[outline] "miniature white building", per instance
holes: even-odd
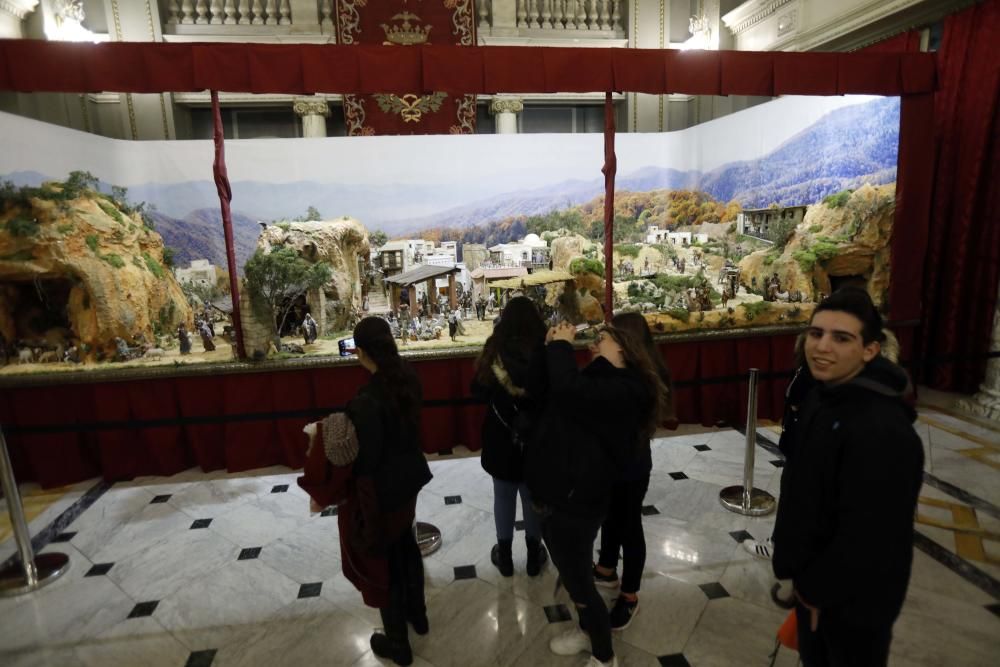
[[[650,225],[647,231],[646,242],[648,244],[657,244],[664,243],[669,232],[665,229],[661,229],[656,225]]]
[[[211,287],[216,285],[216,267],[206,259],[199,259],[197,260],[192,260],[189,268],[176,268],[175,273],[177,281],[181,284],[195,284],[207,287]]]
[[[542,266],[547,267],[549,260],[549,251],[547,243],[536,234],[531,233],[517,242],[497,244],[489,248],[491,264],[495,266],[523,266],[527,267]]]
[[[694,242],[703,244],[708,242],[710,236],[706,233],[695,233],[693,236]]]
[[[692,241],[692,232],[668,232],[667,235],[669,242],[675,245],[689,246]]]

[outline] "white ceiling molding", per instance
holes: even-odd
[[[749,0],[723,16],[722,20],[728,28],[734,35],[738,35],[761,22],[795,0]]]
[[[23,20],[39,5],[39,0],[0,0],[0,13],[5,13],[19,20]]]

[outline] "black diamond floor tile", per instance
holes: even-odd
[[[443,499],[446,505],[460,504],[462,501],[461,495],[455,495],[453,496],[447,496]]]
[[[171,494],[164,495],[158,495],[153,498],[150,502],[150,504],[154,504],[163,503],[167,502],[171,497]]]
[[[331,506],[324,509],[320,514],[321,517],[326,517],[337,516],[338,512],[338,508],[335,506]]]
[[[665,655],[658,657],[659,664],[663,667],[690,667],[690,664],[682,653],[675,654]]]
[[[786,463],[782,460],[771,460],[770,463],[773,466],[777,468],[783,468],[785,464]]]
[[[129,614],[127,618],[131,619],[151,616],[158,605],[158,601],[144,601],[136,604]]]
[[[709,451],[713,448],[705,444],[698,444],[700,445],[695,445],[694,448],[698,451],[702,452],[703,451]]]
[[[249,560],[258,558],[261,552],[262,547],[254,547],[252,548],[245,548],[241,550],[237,560]]]
[[[86,572],[85,577],[98,576],[105,575],[111,570],[115,563],[98,563],[100,564],[95,564]]]
[[[213,661],[217,651],[217,649],[209,649],[207,650],[200,650],[191,653],[184,667],[210,667]]]
[[[464,566],[458,566],[454,568],[454,572],[455,580],[468,579],[477,577],[475,565],[466,565]]]
[[[515,531],[521,531],[525,529],[525,524],[524,520],[516,520],[514,524]]]
[[[289,485],[285,484],[283,485],[276,485],[271,489],[271,493],[283,493],[288,491]]]
[[[315,583],[302,584],[299,590],[298,597],[299,599],[317,597],[320,595],[322,587],[322,582]]]
[[[207,528],[211,524],[212,520],[210,517],[206,519],[198,519],[194,521],[190,527],[190,529],[198,529]]]
[[[669,475],[673,480],[679,480],[688,479],[688,477],[685,473],[677,471],[679,472],[670,472]]]
[[[653,505],[647,505],[642,507],[641,512],[643,516],[648,516],[657,515],[661,512]]]
[[[50,541],[56,543],[62,543],[71,541],[78,532],[64,532],[59,534]]]
[[[754,539],[750,533],[745,530],[740,530],[738,531],[733,531],[729,533],[732,538],[738,542],[741,543],[749,539],[751,540]]]
[[[721,598],[729,597],[730,595],[726,589],[718,582],[711,582],[713,583],[702,584],[698,586],[706,595],[711,600]]]
[[[554,623],[572,620],[569,610],[565,604],[555,604],[557,605],[545,606],[544,610],[549,623]]]

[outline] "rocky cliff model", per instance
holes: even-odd
[[[301,257],[311,262],[327,262],[332,270],[332,280],[323,289],[308,295],[306,299],[313,317],[318,321],[320,335],[346,329],[355,310],[362,306],[362,264],[367,264],[370,251],[368,231],[359,221],[345,217],[338,220],[299,222],[288,222],[265,226],[258,240],[257,247],[267,252],[277,247],[290,247],[295,249]]]
[[[804,218],[794,231],[783,248],[757,251],[744,258],[739,265],[743,282],[749,285],[754,281],[759,290],[765,278],[777,272],[782,292],[799,293],[804,301],[818,301],[821,294],[830,295],[833,285],[832,278],[853,278],[863,285],[877,303],[883,303],[890,279],[890,241],[894,214],[895,184],[879,186],[865,185],[853,192],[845,191],[829,197],[822,203],[809,206]]]
[[[14,191],[7,187],[0,208],[0,332],[10,345],[26,346],[45,352],[78,345],[84,359],[110,358],[114,354],[116,337],[130,343],[153,342],[155,333],[173,331],[180,322],[192,325],[192,313],[178,284],[165,265],[163,239],[144,223],[140,215],[116,199],[90,189],[49,182],[41,187]]]

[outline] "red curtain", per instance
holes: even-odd
[[[265,93],[426,93],[438,90],[453,94],[468,94],[625,91],[664,94],[668,93],[772,95],[783,94],[830,95],[855,93],[901,95],[930,92],[934,89],[935,58],[931,53],[793,53],[711,52],[641,49],[546,47],[492,47],[432,45],[401,48],[367,45],[293,45],[194,43],[130,43],[79,44],[33,40],[0,40],[0,90],[27,92],[182,92],[208,90]]]
[[[946,18],[938,58],[941,86],[934,98],[935,122],[933,140],[937,155],[932,197],[930,235],[927,258],[924,263],[923,322],[920,339],[921,380],[932,387],[965,392],[974,392],[982,379],[989,349],[1000,271],[1000,156],[998,105],[1000,98],[1000,49],[996,46],[1000,28],[1000,0],[991,0]]]

